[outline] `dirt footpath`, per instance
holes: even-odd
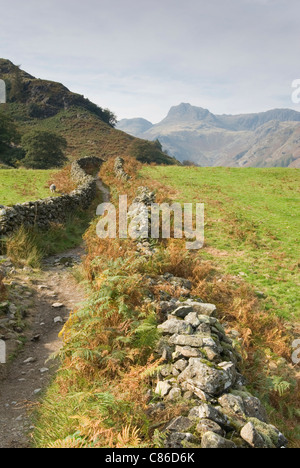
[[[23,448],[30,447],[30,433],[33,429],[30,417],[30,411],[38,400],[42,392],[46,388],[56,371],[58,364],[57,360],[47,361],[49,357],[61,347],[62,343],[58,335],[69,315],[77,304],[84,300],[84,290],[75,280],[71,272],[70,265],[80,262],[80,258],[84,253],[83,248],[77,248],[46,260],[40,274],[30,282],[30,293],[26,294],[31,296],[30,319],[31,324],[26,333],[26,343],[22,350],[12,362],[5,365],[5,377],[0,382],[0,448]],[[21,281],[18,277],[16,281]]]

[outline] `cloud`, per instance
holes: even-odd
[[[76,0],[26,0],[11,0],[6,6],[5,14],[0,17],[0,32],[1,54],[15,62],[34,75],[62,82],[73,90],[85,95],[102,106],[111,108],[120,118],[142,116],[156,122],[165,115],[169,107],[182,101],[205,107],[217,113],[226,113],[257,111],[277,107],[293,107],[290,97],[292,81],[300,77],[298,62],[300,43],[300,31],[298,25],[300,8],[298,0],[213,0],[209,2],[202,0],[153,0],[149,2],[145,0],[88,0],[84,2]]]

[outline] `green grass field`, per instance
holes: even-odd
[[[48,182],[55,171],[51,170],[36,170],[14,169],[0,169],[0,205],[10,206],[17,203],[21,203],[47,197],[51,195],[49,190],[49,186]]]
[[[263,292],[266,298],[262,299],[265,308],[274,310],[276,314],[290,320],[300,320],[299,288],[300,284],[299,272],[300,192],[300,171],[296,169],[216,168],[150,167],[144,167],[141,176],[154,180],[172,189],[170,198],[175,201],[190,203],[200,202],[205,204],[205,247],[198,252],[199,257],[214,261],[224,273],[242,277],[259,292]]]

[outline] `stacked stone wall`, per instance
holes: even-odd
[[[0,206],[0,236],[8,235],[17,229],[22,225],[27,226],[36,226],[42,229],[46,229],[51,222],[64,222],[67,215],[79,208],[86,209],[96,196],[96,179],[87,173],[85,169],[93,167],[97,170],[104,160],[94,157],[86,157],[78,160],[72,163],[71,170],[71,176],[78,187],[69,194],[64,194],[57,197],[49,197],[44,199],[17,204],[13,206]]]

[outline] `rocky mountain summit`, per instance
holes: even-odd
[[[5,81],[6,85],[9,102],[16,102],[30,105],[29,116],[37,118],[48,118],[54,116],[62,110],[67,110],[74,106],[83,109],[88,110],[97,115],[105,122],[109,124],[114,123],[113,116],[108,110],[104,110],[93,103],[83,96],[72,92],[62,84],[48,80],[44,80],[36,78],[20,68],[7,59],[0,59],[0,77]]]
[[[288,109],[276,109],[254,114],[228,115],[215,115],[208,110],[184,102],[179,105],[172,107],[166,117],[160,122],[154,125],[143,119],[124,119],[117,124],[117,128],[137,137],[153,140],[158,139],[168,153],[181,161],[188,160],[203,166],[261,167],[300,167],[300,112]]]

